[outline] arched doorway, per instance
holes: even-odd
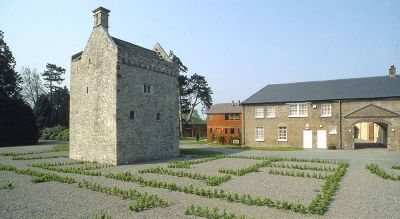
[[[381,122],[374,122],[370,121],[366,122],[362,121],[363,122],[358,122],[354,124],[353,129],[354,129],[353,134],[353,139],[354,149],[377,148],[387,148],[387,146],[388,140],[387,142],[388,134],[388,124]]]

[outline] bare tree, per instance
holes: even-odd
[[[40,95],[45,94],[45,91],[44,86],[39,74],[35,68],[31,69],[28,65],[28,67],[22,67],[21,71],[22,75],[22,82],[23,80],[22,87],[22,94],[24,98],[31,106],[33,108],[37,101]]]

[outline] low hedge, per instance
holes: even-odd
[[[45,128],[40,131],[41,136],[40,139],[45,140],[54,140],[65,141],[69,141],[69,129],[65,127],[61,126],[56,126],[49,128]]]

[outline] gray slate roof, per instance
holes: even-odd
[[[232,113],[241,113],[242,111],[242,110],[241,106],[236,104],[236,102],[234,106],[232,106],[232,103],[221,103],[217,104],[214,104],[207,112],[207,114],[215,114]]]
[[[398,76],[391,78],[388,76],[382,76],[378,77],[369,77],[321,81],[301,82],[297,83],[279,84],[268,85],[257,92],[241,103],[244,104],[271,103],[305,102],[303,101],[337,100],[358,99],[388,98],[389,97],[400,97],[400,77]]]
[[[132,52],[140,53],[144,54],[149,57],[158,58],[158,59],[160,58],[156,52],[152,50],[142,47],[126,41],[113,37],[112,38],[115,43],[116,43],[119,48],[125,49]]]

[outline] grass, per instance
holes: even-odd
[[[273,163],[269,165],[270,167],[281,168],[286,168],[304,170],[322,171],[335,171],[336,169],[336,168],[328,166],[311,166],[306,164],[302,165],[298,164],[293,164],[277,163]]]
[[[210,145],[223,148],[231,149],[250,150],[256,150],[275,151],[297,151],[302,150],[304,149],[300,147],[286,146],[277,146],[259,147],[254,147],[237,145],[233,145],[227,144],[223,145],[219,144],[208,144]]]
[[[302,171],[284,170],[277,170],[271,169],[267,172],[270,174],[275,175],[287,176],[298,177],[303,177],[319,179],[328,179],[326,178],[330,175],[327,174],[317,173],[311,173]]]
[[[207,138],[203,137],[200,137],[198,142],[195,137],[184,137],[179,139],[179,143],[184,144],[206,144],[207,142]]]
[[[58,166],[62,166],[75,164],[82,163],[89,163],[85,161],[78,161],[76,162],[63,162],[43,163],[36,163],[31,165],[32,167],[36,167],[52,171],[67,173],[72,173],[85,175],[96,176],[101,176],[101,172],[99,171],[90,171],[93,170],[104,168],[112,167],[115,165],[103,164],[97,164],[93,166],[83,166],[63,167],[56,167]]]
[[[4,184],[4,185],[0,187],[0,190],[6,190],[4,189],[10,190],[14,188],[14,186],[12,182],[8,181]]]
[[[398,165],[394,165],[393,164],[392,169],[400,170],[400,164],[396,164]]]
[[[180,154],[183,155],[191,155],[208,156],[213,156],[217,155],[224,154],[224,153],[216,151],[206,150],[200,149],[182,148],[180,148]]]
[[[95,214],[93,217],[93,219],[112,219],[112,217],[109,213],[104,210],[100,211],[100,213]]]
[[[242,176],[248,173],[253,172],[257,172],[259,169],[260,168],[268,166],[272,162],[269,160],[263,160],[263,161],[252,165],[248,167],[237,169],[219,169],[218,171],[221,173],[226,173],[238,176]]]
[[[69,144],[64,144],[60,145],[56,145],[52,147],[50,151],[53,152],[65,151],[69,151]]]
[[[18,157],[13,157],[12,160],[28,160],[45,159],[62,158],[69,158],[69,156],[67,155],[49,155],[45,156],[41,156],[27,157],[22,157],[16,156]]]

